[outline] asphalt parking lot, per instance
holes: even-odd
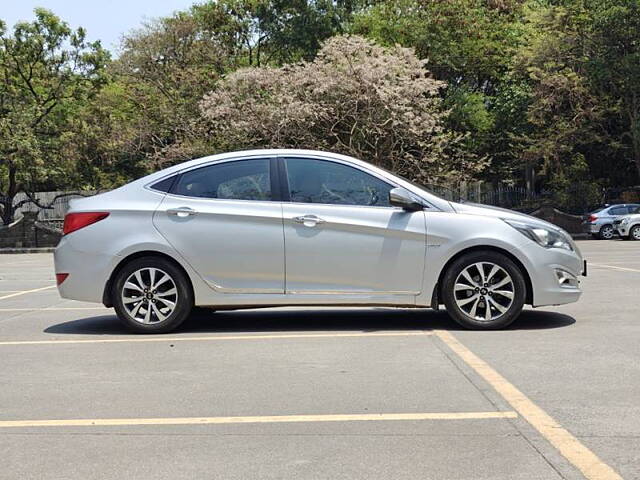
[[[474,332],[461,330],[440,311],[383,309],[270,309],[193,315],[176,333],[162,336],[142,336],[126,333],[109,308],[60,299],[55,288],[51,254],[0,255],[0,479],[188,478],[229,479],[579,479],[640,479],[640,242],[584,241],[578,243],[590,265],[589,277],[583,280],[584,296],[578,304],[527,311],[508,331]]]

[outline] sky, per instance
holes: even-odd
[[[102,40],[102,46],[117,54],[117,48],[122,34],[139,27],[146,20],[168,15],[177,10],[183,10],[195,3],[202,3],[195,0],[35,0],[0,0],[0,17],[10,29],[17,21],[34,19],[33,10],[37,7],[41,7],[51,10],[70,25],[74,29],[80,26],[85,27],[89,41]]]

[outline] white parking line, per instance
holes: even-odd
[[[636,269],[624,267],[621,267],[610,265],[605,264],[589,263],[589,266],[593,266],[603,268],[607,268],[615,270],[626,271],[638,273],[640,273],[640,269]]]
[[[432,420],[473,420],[517,418],[517,413],[512,411],[493,411],[487,412],[420,413],[401,413],[310,415],[254,416],[222,417],[189,417],[167,418],[133,418],[97,419],[23,420],[0,421],[0,428],[34,427],[104,426],[168,425],[190,425],[223,424],[272,423],[327,422],[374,421],[409,421]]]
[[[39,345],[80,344],[113,343],[136,343],[159,342],[222,341],[245,340],[270,340],[285,339],[318,338],[361,337],[395,337],[418,336],[428,336],[434,333],[430,331],[418,331],[412,332],[352,333],[303,334],[283,334],[261,335],[222,335],[216,336],[190,337],[186,336],[182,337],[148,336],[142,337],[138,336],[134,336],[122,338],[108,338],[65,340],[0,341],[0,346]]]
[[[29,290],[21,291],[0,297],[0,300],[11,298],[18,296],[24,295],[29,293],[33,293],[49,289],[56,288],[56,285],[52,285],[44,287]]]

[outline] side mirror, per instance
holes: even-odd
[[[389,195],[389,203],[393,206],[399,207],[405,210],[410,211],[418,211],[424,209],[424,205],[411,194],[410,192],[403,188],[398,187],[390,190]]]

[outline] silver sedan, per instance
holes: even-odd
[[[223,154],[190,161],[145,177],[109,192],[73,202],[64,222],[64,234],[54,254],[59,293],[64,298],[100,303],[114,308],[122,322],[136,332],[154,333],[171,331],[184,321],[194,306],[228,309],[274,306],[342,305],[349,306],[445,307],[451,317],[465,327],[477,329],[504,328],[516,319],[525,304],[540,306],[576,302],[581,294],[578,277],[586,271],[586,264],[569,234],[552,224],[516,212],[484,206],[449,202],[398,176],[364,162],[338,154],[300,150],[257,150]]]

